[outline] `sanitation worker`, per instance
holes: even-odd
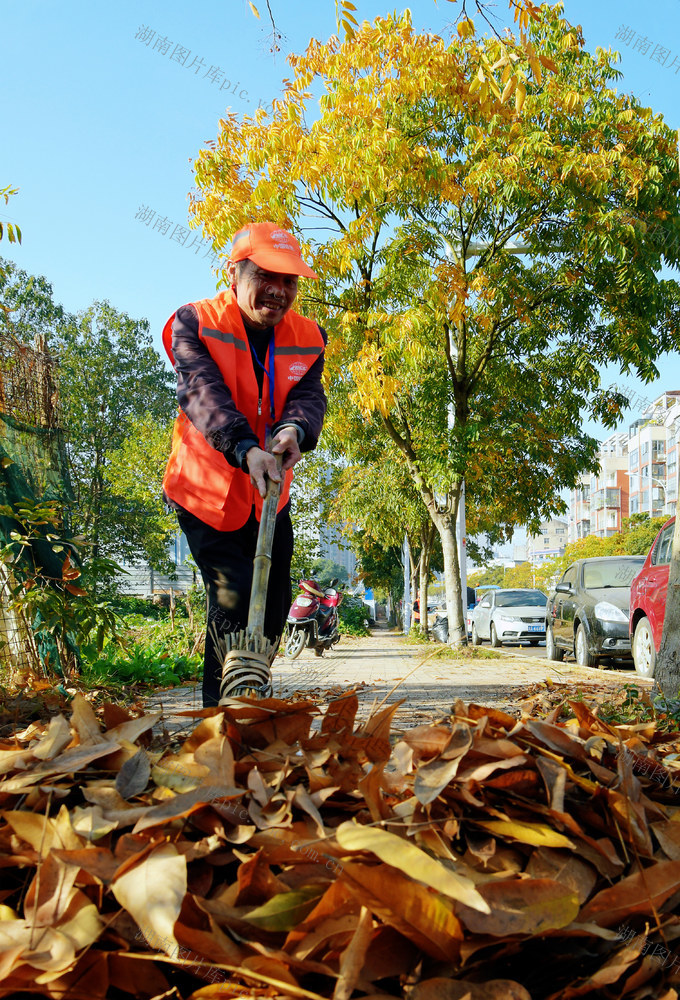
[[[177,393],[180,410],[174,429],[172,448],[163,483],[165,501],[174,508],[208,593],[208,617],[203,676],[203,705],[209,706],[257,687],[241,666],[231,668],[220,689],[223,659],[219,641],[225,634],[246,628],[258,527],[268,477],[281,482],[275,456],[281,454],[283,480],[278,509],[267,600],[265,634],[276,650],[291,602],[290,569],[294,538],[289,513],[289,490],[294,465],[317,444],[327,406],[322,381],[326,336],[317,324],[292,310],[300,277],[318,278],[303,260],[297,239],[274,223],[250,223],[235,235],[227,270],[230,287],[211,298],[181,306],[166,323],[162,339],[177,374]],[[264,666],[256,679],[262,696],[271,693],[270,674]]]

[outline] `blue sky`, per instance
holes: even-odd
[[[216,280],[204,247],[182,245],[187,223],[187,193],[192,186],[191,161],[206,140],[216,136],[219,118],[229,105],[236,113],[247,113],[276,97],[287,74],[286,53],[302,51],[310,37],[325,39],[336,30],[334,0],[269,0],[284,37],[279,54],[271,54],[265,0],[256,0],[263,19],[255,20],[245,0],[206,0],[198,4],[122,0],[114,5],[27,0],[2,6],[3,68],[3,142],[0,151],[0,187],[11,184],[21,190],[8,206],[0,205],[0,218],[21,224],[23,245],[0,244],[0,252],[30,272],[43,274],[53,283],[55,298],[71,311],[83,309],[96,299],[108,299],[116,308],[150,320],[157,349],[164,320],[180,303],[214,293]],[[663,114],[671,127],[680,127],[680,0],[659,0],[643,7],[638,0],[565,0],[565,17],[583,26],[588,48],[615,46],[623,53],[621,90],[632,91]],[[676,356],[661,359],[662,379],[647,387],[610,369],[604,378],[641,398],[653,398],[657,391],[680,388],[680,359]],[[414,0],[410,7],[416,27],[442,32],[461,4],[447,0]],[[359,16],[369,18],[395,8],[366,0],[355,0]],[[508,21],[507,0],[496,0],[499,25]],[[149,224],[135,217],[144,208]],[[635,35],[623,40],[624,28]]]

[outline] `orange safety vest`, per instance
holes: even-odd
[[[271,421],[269,375],[271,360],[268,348],[259,414],[258,409],[259,394],[248,339],[234,293],[230,289],[220,292],[217,296],[192,303],[199,317],[198,336],[218,366],[237,408],[246,417],[264,449],[266,426],[280,420],[289,390],[304,376],[324,350],[323,338],[316,323],[290,310],[274,329],[274,420]],[[248,474],[230,465],[221,453],[211,446],[181,410],[174,426],[172,447],[162,486],[168,497],[217,530],[228,531],[236,530],[245,524],[254,506],[259,521],[263,500],[251,484]],[[174,368],[174,359],[171,346],[173,314],[164,326],[163,342]],[[285,474],[278,506],[280,511],[287,502],[293,474],[289,469]]]

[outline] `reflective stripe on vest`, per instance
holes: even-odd
[[[221,452],[211,447],[181,411],[174,426],[172,449],[163,483],[167,496],[217,530],[235,530],[245,524],[254,505],[258,520],[263,502],[246,473],[229,465]],[[246,418],[260,444],[264,448],[267,424],[271,422],[269,411],[269,379],[265,371],[261,398],[267,402],[258,415],[259,391],[241,314],[232,291],[227,289],[214,297],[193,303],[199,318],[199,338],[219,368],[237,408]],[[281,418],[289,390],[304,376],[324,350],[323,338],[316,323],[289,311],[274,329],[274,423]],[[173,315],[163,328],[163,343],[174,367],[171,342]],[[292,474],[290,469],[285,475],[278,510],[287,504]]]

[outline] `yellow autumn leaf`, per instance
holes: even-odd
[[[178,947],[174,934],[174,924],[178,918],[187,889],[187,866],[185,856],[178,853],[174,845],[168,843],[157,848],[140,864],[131,868],[113,882],[111,888],[116,900],[135,920],[150,944],[161,947],[169,955]]]
[[[502,104],[506,102],[514,90],[517,84],[517,75],[513,74],[510,78],[505,85],[504,89],[501,96],[501,102]]]
[[[515,94],[515,108],[517,113],[521,112],[525,100],[526,94],[526,88],[524,84],[520,82],[517,86]]]
[[[532,823],[515,820],[490,820],[486,821],[478,821],[477,825],[495,835],[510,838],[519,842],[541,847],[568,848],[574,849],[575,845],[570,839],[545,824]]]
[[[260,15],[255,5],[249,0],[249,6],[252,12],[257,19],[260,19]]]
[[[541,65],[535,56],[529,57],[529,63],[537,83],[541,86],[542,80]]]
[[[406,874],[445,895],[483,913],[490,912],[487,904],[470,879],[458,875],[407,840],[380,828],[367,826],[348,821],[338,826],[335,836],[342,850],[371,852],[382,861],[402,871]]]

